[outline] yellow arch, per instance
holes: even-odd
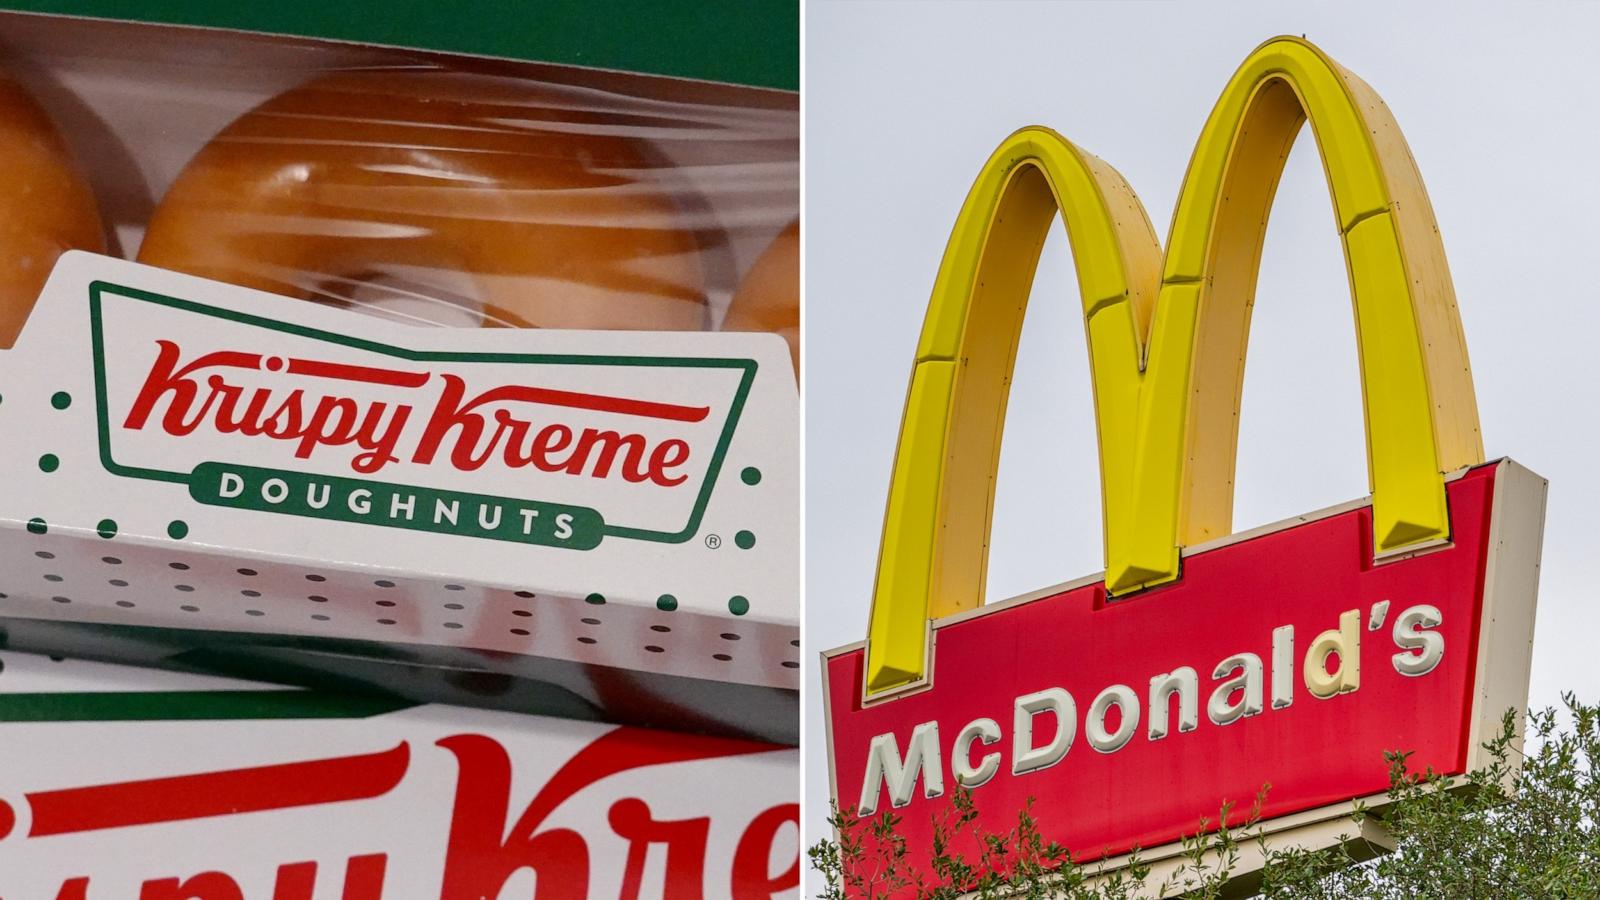
[[[913,368],[885,519],[869,634],[867,691],[874,694],[919,681],[925,673],[927,621],[982,604],[994,481],[1015,350],[1041,245],[1059,209],[1073,248],[1085,316],[1100,446],[1107,587],[1118,594],[1176,579],[1180,547],[1229,534],[1239,403],[1251,304],[1268,213],[1289,146],[1308,117],[1320,148],[1347,261],[1356,316],[1379,554],[1448,538],[1442,473],[1482,461],[1475,402],[1462,331],[1432,209],[1405,142],[1387,109],[1371,89],[1304,40],[1278,37],[1256,49],[1231,79],[1201,133],[1176,209],[1164,259],[1141,205],[1118,172],[1046,128],[1026,128],[1010,136],[988,160],[962,207],[939,270]]]

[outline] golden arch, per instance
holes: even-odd
[[[960,211],[939,270],[913,366],[887,507],[869,630],[867,692],[882,694],[925,677],[927,621],[982,604],[994,483],[1015,350],[1040,249],[1058,210],[1065,221],[1077,268],[1088,342],[1100,447],[1107,587],[1118,594],[1177,579],[1181,548],[1230,533],[1237,427],[1248,327],[1268,213],[1290,146],[1308,118],[1320,150],[1347,263],[1356,319],[1378,554],[1392,553],[1449,539],[1442,474],[1484,460],[1471,375],[1454,295],[1431,204],[1398,126],[1376,92],[1305,40],[1283,37],[1257,47],[1231,79],[1203,128],[1183,183],[1164,257],[1138,199],[1116,171],[1048,129],[1033,126],[1009,136],[988,160]]]

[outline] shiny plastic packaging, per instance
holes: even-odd
[[[68,147],[48,115],[26,89],[0,72],[0,191],[0,347],[11,347],[59,255],[66,249],[103,250],[105,241],[96,202]]]

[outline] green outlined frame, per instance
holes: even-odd
[[[756,360],[745,358],[626,356],[600,355],[413,350],[174,297],[97,279],[89,284],[89,308],[95,381],[99,454],[102,465],[112,475],[190,485],[191,473],[122,465],[112,455],[102,317],[103,297],[111,295],[356,349],[409,362],[496,363],[500,364],[618,366],[676,369],[737,369],[742,374],[686,525],[676,533],[605,523],[604,536],[667,543],[684,543],[696,535],[706,510],[759,365]]]

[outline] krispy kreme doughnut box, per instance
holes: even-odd
[[[0,895],[9,898],[276,898],[280,900],[525,897],[608,897],[722,897],[794,900],[798,897],[799,854],[796,750],[767,744],[481,710],[467,710],[0,652]]]
[[[705,82],[199,29],[0,14],[0,473],[0,646],[614,722],[792,743],[797,740],[798,120],[794,93]]]

